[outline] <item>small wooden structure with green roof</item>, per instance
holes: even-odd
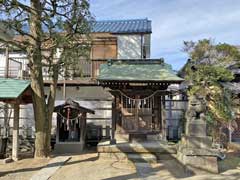
[[[30,85],[30,81],[14,79],[0,78],[0,101],[12,105],[14,109],[13,128],[13,134],[12,132],[13,137],[12,146],[12,159],[16,161],[17,159],[18,161],[19,138],[19,108],[20,104],[25,104],[32,103],[32,91]]]
[[[172,84],[180,84],[184,80],[175,74],[170,65],[166,64],[162,59],[151,59],[145,60],[141,59],[137,60],[128,60],[109,60],[107,64],[102,64],[100,67],[100,73],[97,79],[101,86],[110,88],[110,92],[114,97],[112,116],[112,143],[115,143],[115,130],[118,133],[124,133],[129,134],[129,139],[141,137],[145,138],[149,134],[159,134],[166,135],[163,117],[163,104],[165,96],[169,93],[167,89]]]

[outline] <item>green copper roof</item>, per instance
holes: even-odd
[[[102,81],[138,81],[136,82],[143,81],[154,81],[158,82],[165,81],[169,81],[180,82],[184,80],[176,75],[173,71],[170,65],[167,64],[162,61],[164,60],[140,60],[136,61],[132,60],[111,60],[106,64],[102,64],[100,67],[100,73],[97,79],[97,80]]]
[[[11,79],[0,78],[0,99],[14,99],[19,97],[30,85],[30,81],[23,80]]]

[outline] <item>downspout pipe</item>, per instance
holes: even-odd
[[[144,44],[143,39],[143,34],[141,34],[141,59],[143,59],[143,42]]]

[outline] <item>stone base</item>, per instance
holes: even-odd
[[[82,152],[84,147],[84,143],[80,143],[79,141],[78,143],[70,142],[72,143],[68,142],[66,143],[56,143],[54,147],[54,153],[58,154],[62,154],[75,153],[77,154]]]
[[[207,136],[203,137],[189,136],[182,136],[181,143],[184,147],[193,148],[200,149],[204,148],[205,149],[210,149],[212,144],[212,138]]]
[[[204,156],[193,155],[191,156],[185,155],[183,154],[184,153],[178,152],[177,156],[180,162],[185,166],[186,172],[196,174],[203,174],[207,172],[213,173],[217,173],[219,172],[218,169],[217,157],[213,156]]]
[[[191,174],[191,173],[196,174],[200,174],[208,172],[213,173],[218,173],[218,165],[217,161],[219,153],[219,152],[211,148],[212,142],[212,138],[207,136],[182,136],[182,139],[178,146],[177,159],[183,164],[186,169],[187,172]]]

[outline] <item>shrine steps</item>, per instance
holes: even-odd
[[[156,163],[159,158],[160,160],[162,156],[166,156],[167,155],[171,156],[176,154],[177,153],[176,146],[174,145],[170,145],[166,142],[162,141],[154,141],[134,142],[132,143],[124,141],[117,141],[117,144],[111,145],[109,141],[103,141],[98,144],[97,150],[100,158],[113,158],[117,160],[129,160],[133,162],[143,162]]]

